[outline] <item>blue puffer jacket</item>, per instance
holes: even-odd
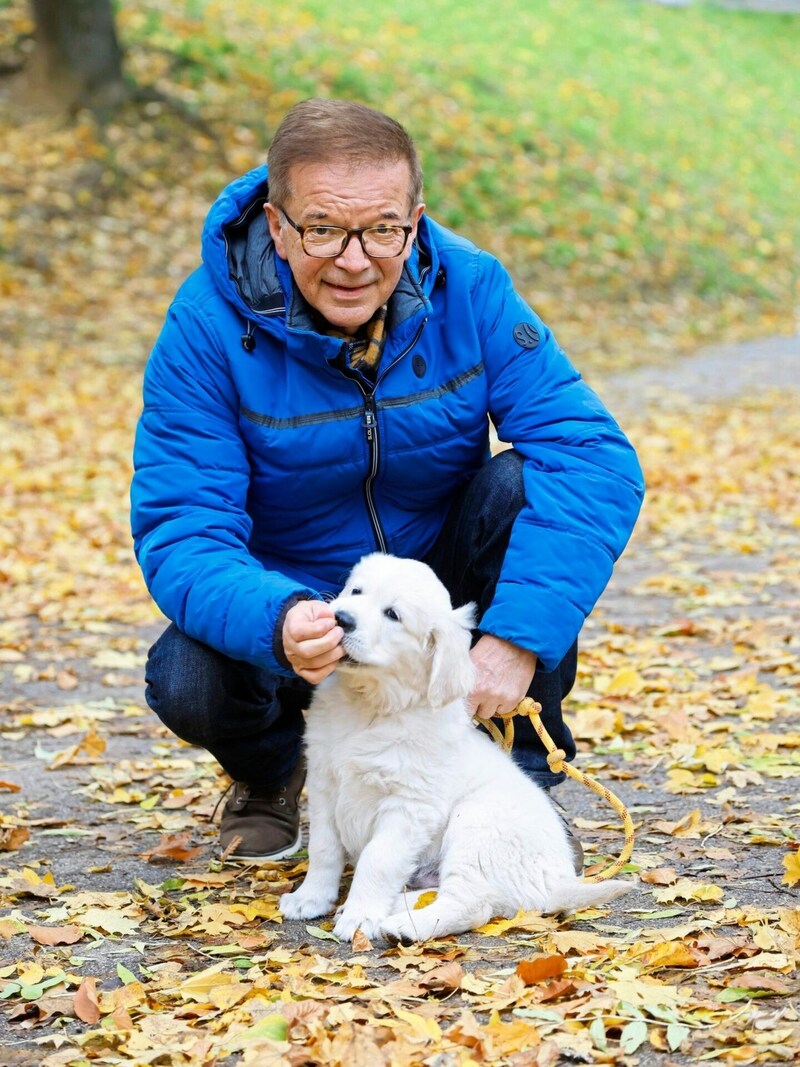
[[[635,523],[644,491],[634,451],[612,418],[565,357],[548,329],[516,293],[506,272],[494,258],[425,217],[399,285],[390,301],[387,340],[374,393],[366,380],[340,367],[344,341],[319,333],[284,261],[275,255],[261,204],[268,198],[264,165],[232,183],[212,206],[203,234],[203,264],[179,289],[146,368],[143,410],[135,443],[132,518],[135,550],[147,584],[160,609],[188,634],[234,657],[290,675],[276,646],[276,624],[290,599],[339,591],[352,564],[376,547],[403,556],[422,558],[437,537],[454,491],[488,459],[489,416],[501,437],[524,455],[527,505],[517,518],[494,601],[480,622],[482,629],[534,651],[548,670],[559,663],[603,589]]]

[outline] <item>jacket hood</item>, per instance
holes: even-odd
[[[282,319],[289,329],[318,332],[311,310],[294,283],[289,265],[276,254],[263,207],[268,199],[268,167],[262,164],[234,181],[223,190],[208,212],[202,235],[202,258],[218,290],[247,319],[252,319],[262,325],[265,318]],[[423,215],[416,241],[390,302],[390,314],[395,325],[422,308],[429,309],[427,293],[435,278],[438,265],[428,237],[429,228]]]

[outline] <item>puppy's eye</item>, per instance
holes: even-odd
[[[384,616],[394,621],[400,621],[400,617],[395,609],[391,607],[384,609]]]
[[[350,595],[355,596],[361,595],[363,591],[359,588],[354,588],[350,591]]]

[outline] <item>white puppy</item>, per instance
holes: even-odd
[[[343,593],[332,604],[344,633],[346,657],[318,689],[308,713],[306,736],[310,830],[308,874],[299,888],[281,898],[281,912],[289,919],[313,918],[333,910],[347,858],[355,865],[352,887],[334,925],[337,936],[349,940],[358,927],[369,937],[420,940],[466,931],[496,916],[513,917],[519,909],[556,913],[605,903],[633,888],[622,881],[589,884],[576,877],[565,827],[547,797],[487,735],[472,725],[465,703],[475,678],[469,653],[472,605],[453,611],[447,591],[430,568],[420,562],[377,554],[364,558],[352,571]],[[421,870],[439,871],[438,896],[428,906],[414,910],[415,895],[404,892],[413,875]]]

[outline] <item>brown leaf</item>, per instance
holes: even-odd
[[[353,950],[357,953],[371,951],[373,947],[372,943],[368,937],[363,932],[360,928],[357,928],[353,934],[352,943]]]
[[[8,782],[4,781],[0,781],[0,790],[3,790],[11,792],[19,792],[21,789],[21,787],[15,784]]]
[[[704,951],[709,961],[714,962],[729,956],[739,957],[744,955],[749,956],[754,955],[759,951],[747,934],[736,937],[707,936],[700,938],[696,941],[697,947]]]
[[[63,669],[56,674],[56,684],[59,689],[66,691],[75,689],[79,684],[79,680],[76,674],[70,669]]]
[[[202,846],[192,848],[188,847],[191,836],[191,830],[183,833],[163,836],[161,842],[153,849],[140,855],[149,862],[167,861],[188,862],[204,851]]]
[[[525,985],[531,985],[552,978],[558,978],[567,971],[567,961],[562,955],[542,955],[530,960],[523,960],[518,963],[516,969],[516,974],[521,978]]]
[[[538,998],[540,1002],[544,1002],[560,998],[560,997],[573,994],[577,988],[574,982],[568,979],[561,979],[547,984]]]
[[[130,1014],[124,1006],[118,1006],[111,1015],[117,1030],[133,1030],[134,1024]]]
[[[756,973],[752,972],[741,976],[737,976],[730,981],[729,985],[736,988],[741,988],[757,990],[766,990],[774,992],[778,994],[788,994],[791,990],[784,982],[779,979],[769,975]]]
[[[96,978],[88,977],[83,979],[74,997],[75,1014],[85,1023],[93,1025],[99,1021],[100,1017],[96,986]]]
[[[98,734],[93,725],[79,743],[57,754],[49,765],[49,769],[56,769],[62,766],[88,764],[100,762],[106,747],[105,739]]]
[[[39,944],[51,946],[73,944],[82,939],[85,933],[80,927],[73,925],[60,926],[62,927],[28,926],[28,933]]]
[[[8,827],[0,832],[0,851],[4,852],[17,850],[30,838],[30,831],[25,827],[17,826],[19,827]]]
[[[420,979],[419,984],[422,988],[437,994],[443,993],[448,994],[460,988],[461,982],[464,975],[464,968],[457,961],[451,961],[435,968]]]
[[[664,886],[672,884],[677,881],[678,877],[677,871],[673,868],[656,868],[643,872],[640,876],[642,882],[649,884],[660,885]]]

